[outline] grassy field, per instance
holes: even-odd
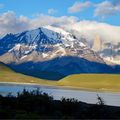
[[[59,81],[59,85],[64,86],[68,86],[68,87],[70,86],[83,89],[95,90],[108,91],[113,91],[120,92],[120,75],[108,74],[79,74],[77,75],[72,75],[62,79],[62,80]]]
[[[43,85],[52,86],[59,86],[64,88],[77,89],[90,90],[101,91],[105,91],[120,92],[120,75],[106,74],[84,74],[72,75],[64,78],[58,81],[52,81],[40,79],[29,76],[28,76],[21,74],[15,72],[10,69],[2,64],[0,64],[0,82],[9,82],[26,83],[39,84]]]
[[[48,85],[56,85],[56,82],[52,81],[44,80],[29,76],[17,73],[13,71],[7,67],[2,64],[0,64],[0,82],[10,82],[25,83],[31,83],[35,84]]]

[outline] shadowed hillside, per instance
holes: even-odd
[[[6,64],[0,63],[0,82],[11,82],[24,83],[28,83],[39,84],[52,85],[50,84],[55,85],[54,81],[50,81],[52,82],[45,80],[39,79],[29,76],[28,76],[21,74],[15,72],[5,65]]]
[[[20,64],[14,64],[14,63],[9,65],[11,68],[18,72],[28,75],[44,79],[53,80],[59,80],[66,76],[73,74],[88,73],[101,73],[99,74],[106,73],[116,73],[116,69],[115,69],[112,67],[102,63],[100,63],[89,61],[85,59],[79,57],[65,56],[63,57],[59,57],[55,58],[52,60],[40,62],[28,62]],[[118,72],[120,71],[119,69]]]

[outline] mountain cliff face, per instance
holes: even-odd
[[[92,50],[96,52],[99,52],[102,48],[102,42],[100,36],[96,36],[93,43]]]
[[[34,30],[28,31],[23,32],[18,34],[9,34],[4,37],[0,40],[0,61],[5,63],[7,64],[16,71],[19,72],[33,76],[42,78],[47,79],[54,79],[56,80],[68,75],[72,74],[81,73],[111,73],[115,72],[113,68],[107,65],[106,64],[103,59],[99,56],[99,54],[90,49],[83,41],[82,39],[78,39],[73,35],[70,33],[63,30],[64,29],[57,28],[50,26],[45,26],[47,27],[42,27]],[[97,48],[96,47],[97,42],[95,45],[94,43],[94,48]]]
[[[120,43],[118,42],[119,43],[114,43],[105,41],[101,38],[100,37],[99,35],[96,39],[95,37],[95,41],[94,39],[92,50],[97,52],[101,57],[102,58],[103,58],[106,63],[109,64],[119,64],[120,66]]]

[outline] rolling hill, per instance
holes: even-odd
[[[0,82],[9,82],[24,83],[31,83],[35,84],[50,85],[55,85],[55,82],[53,81],[49,81],[36,78],[32,77],[17,73],[12,70],[2,63],[0,63]]]
[[[37,84],[49,86],[57,86],[61,88],[74,89],[88,90],[97,91],[105,91],[120,92],[120,75],[110,74],[81,74],[71,75],[64,78],[58,81],[45,80],[43,79],[36,78],[29,76],[18,73],[15,72],[8,67],[2,63],[0,63],[0,82],[17,83],[26,83]]]
[[[70,88],[74,87],[73,88],[81,89],[90,90],[110,91],[115,92],[113,91],[120,92],[120,75],[114,74],[78,74],[76,75],[72,75],[64,78],[59,81],[59,85],[61,86],[65,86],[67,87],[68,85],[68,89],[70,86]]]

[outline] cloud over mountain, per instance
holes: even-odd
[[[21,32],[27,29],[29,29],[29,22],[28,18],[23,16],[17,17],[14,12],[10,11],[7,12],[0,15],[0,30],[1,28],[0,33],[1,36],[7,34],[8,33],[12,33]]]
[[[77,22],[78,18],[77,17],[69,16],[71,17],[65,16],[57,17],[41,14],[36,17],[32,19],[30,19],[25,16],[21,16],[17,17],[14,12],[10,11],[7,12],[0,15],[0,27],[1,31],[0,32],[0,36],[3,36],[8,33],[18,33],[23,31],[32,29],[37,28],[41,26],[52,25],[56,26],[60,26],[66,24],[64,25],[68,24],[71,24],[75,22]]]
[[[41,26],[51,25],[60,27],[65,29],[66,30],[74,33],[78,36],[84,35],[86,37],[90,40],[92,40],[94,39],[96,35],[100,35],[103,39],[104,40],[106,40],[116,42],[120,41],[120,28],[119,26],[115,26],[105,23],[101,23],[94,21],[84,21],[86,20],[80,21],[77,17],[69,16],[65,16],[57,17],[41,14],[34,18],[30,19],[29,18],[25,16],[21,16],[17,17],[14,12],[9,11],[0,15],[0,36],[2,36],[8,33],[18,33],[23,31],[32,29],[37,28]]]
[[[103,40],[108,41],[115,43],[116,42],[120,42],[120,27],[118,26],[114,26],[106,23],[102,23],[94,21],[89,21],[83,20],[85,21],[80,21],[73,24],[63,26],[65,30],[66,29],[68,31],[72,31],[72,33],[77,34],[75,35],[79,37],[78,38],[82,36],[83,36],[90,41],[95,39],[95,38],[98,34]]]

